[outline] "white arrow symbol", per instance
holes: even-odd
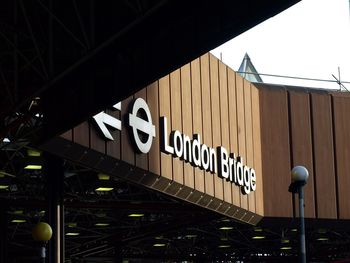
[[[105,137],[110,140],[114,140],[111,134],[107,128],[106,125],[108,125],[118,130],[121,130],[121,121],[109,115],[104,112],[99,112],[101,113],[96,114],[93,118]],[[113,109],[114,108],[118,110],[121,110],[121,102],[116,103],[118,104],[113,105]]]

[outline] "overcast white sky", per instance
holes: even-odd
[[[282,75],[312,78],[334,80],[332,74],[338,77],[338,65],[340,69],[341,80],[350,82],[350,27],[349,0],[303,0],[285,11],[251,29],[212,51],[218,58],[222,52],[223,62],[237,71],[246,51],[248,53],[255,67],[259,73]],[[264,82],[314,87],[339,88],[335,83],[325,83],[266,77],[262,76]],[[350,90],[350,84],[344,85]]]

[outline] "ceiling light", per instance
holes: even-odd
[[[263,229],[259,227],[255,227],[254,230],[256,232],[262,232],[263,230]]]
[[[228,248],[232,246],[229,245],[222,245],[218,246],[218,248]]]
[[[105,227],[111,225],[108,223],[96,223],[95,226],[101,227]]]
[[[28,166],[27,164],[24,168],[24,169],[31,170],[41,170],[42,169],[42,165],[30,164]]]
[[[291,232],[295,232],[299,231],[295,228],[291,229]]]
[[[326,237],[321,237],[316,240],[318,241],[327,241],[330,239]]]
[[[115,188],[112,187],[99,187],[95,189],[95,191],[99,191],[103,192],[104,190],[104,192],[111,191]]]
[[[289,246],[288,247],[286,246],[287,247],[282,247],[279,249],[284,250],[291,250],[293,248]]]
[[[110,176],[105,174],[99,173],[98,175],[98,179],[101,180],[110,180]]]
[[[10,186],[8,185],[0,185],[0,190],[4,190],[8,188]]]
[[[68,232],[64,235],[69,236],[76,236],[80,235],[80,233],[76,232]]]
[[[327,233],[327,229],[321,228],[320,230],[319,228],[317,232],[320,234],[326,234]]]
[[[27,156],[36,157],[37,157],[41,156],[41,152],[37,150],[33,149],[27,149]]]
[[[288,239],[282,238],[281,241],[282,244],[285,244],[290,243],[290,240]]]
[[[72,228],[77,227],[77,223],[75,222],[70,222],[66,225],[68,225],[68,227]]]
[[[164,243],[157,243],[152,245],[154,246],[152,247],[164,247],[167,245]]]
[[[15,223],[24,223],[27,221],[24,219],[14,219],[10,222]]]
[[[128,217],[143,217],[144,215],[145,214],[132,213],[134,214],[129,214]]]
[[[265,239],[265,236],[253,236],[252,239],[256,240]]]
[[[155,237],[155,239],[159,240],[163,239],[163,236],[159,236]]]
[[[228,226],[224,226],[219,228],[221,230],[231,230],[234,228],[232,227]]]

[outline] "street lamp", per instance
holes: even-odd
[[[40,251],[40,262],[42,262],[44,263],[46,258],[46,249],[45,247],[47,242],[51,239],[52,235],[52,229],[50,225],[44,222],[40,222],[36,224],[32,230],[32,235],[34,240],[42,242],[42,245]]]
[[[303,166],[296,166],[292,169],[291,174],[291,183],[289,187],[289,192],[293,193],[294,194],[298,192],[299,194],[299,205],[300,227],[300,262],[305,263],[306,263],[306,255],[305,234],[304,212],[304,192],[303,188],[306,183],[309,176],[308,170]]]

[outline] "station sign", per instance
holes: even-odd
[[[210,147],[202,143],[199,134],[193,134],[191,139],[190,135],[182,134],[179,130],[174,130],[169,133],[167,126],[167,116],[160,116],[160,122],[159,133],[161,144],[161,151],[174,157],[189,163],[193,166],[217,175],[224,180],[235,184],[240,187],[243,194],[248,194],[252,191],[256,191],[256,174],[254,169],[245,165],[242,157],[228,152],[226,148],[222,146],[218,146],[215,148]],[[138,98],[132,102],[131,109],[127,119],[127,124],[131,131],[131,139],[134,143],[136,151],[142,154],[147,154],[151,148],[153,139],[156,135],[156,128],[152,121],[152,116],[146,101],[141,98]],[[123,125],[120,120],[102,111],[93,117],[103,137],[107,140],[114,140],[106,125],[114,129],[121,130]],[[112,107],[116,110],[121,110],[121,101]]]

